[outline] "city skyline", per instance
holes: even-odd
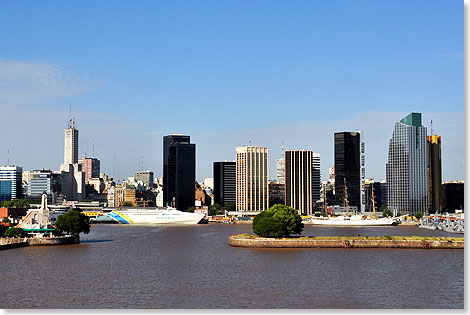
[[[37,4],[5,3],[0,14],[4,44],[0,60],[0,106],[5,123],[4,131],[0,135],[0,165],[19,164],[24,170],[55,169],[61,162],[63,133],[69,114],[70,103],[80,131],[79,155],[91,156],[93,138],[96,157],[100,159],[103,172],[122,180],[139,170],[139,157],[144,156],[144,169],[152,170],[156,177],[162,177],[162,136],[175,133],[187,134],[198,147],[196,159],[196,180],[212,176],[212,161],[235,160],[235,147],[250,144],[269,147],[269,179],[275,179],[276,159],[280,158],[282,142],[286,150],[311,150],[322,155],[321,180],[327,180],[328,168],[334,164],[334,132],[363,130],[366,149],[366,177],[384,180],[388,143],[396,121],[411,112],[423,112],[423,123],[429,130],[433,119],[433,133],[442,136],[442,179],[446,181],[464,179],[463,22],[460,3],[435,1],[430,3],[406,2],[379,3],[361,2],[347,3],[297,2],[295,6],[273,1],[247,3],[242,7],[232,3],[206,2],[198,5],[186,2],[125,4],[117,2],[111,9],[102,3],[56,3],[52,6]],[[15,17],[18,10],[25,11],[25,19],[20,22]],[[116,168],[113,172],[114,152],[116,156]],[[96,12],[100,12],[100,19],[95,19]]]

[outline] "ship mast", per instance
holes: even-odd
[[[372,197],[373,211],[373,215],[375,219],[376,216],[376,210],[375,205],[374,190],[373,183],[371,183],[372,189]]]
[[[344,178],[344,182],[345,194],[345,202],[347,213],[348,218],[349,216],[349,207],[348,196],[347,191],[346,178]]]

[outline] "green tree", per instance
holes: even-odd
[[[77,210],[70,210],[65,214],[58,216],[55,226],[56,229],[62,232],[66,232],[70,234],[78,236],[82,232],[86,234],[90,233],[90,222],[89,217],[85,216],[84,214]]]
[[[22,199],[14,199],[12,200],[5,200],[0,203],[1,208],[2,207],[9,208],[25,208],[29,207],[30,203],[30,201]]]
[[[125,207],[132,207],[132,203],[130,202],[124,202],[122,206]]]
[[[23,237],[25,236],[25,232],[22,228],[10,227],[4,233],[4,237]]]
[[[281,237],[279,236],[272,236],[275,235],[279,235],[287,237],[293,234],[301,234],[304,227],[301,217],[298,213],[298,211],[285,205],[277,204],[267,210],[262,212],[255,217],[253,221],[253,230],[257,235],[265,237]],[[269,220],[265,218],[271,218]]]
[[[220,209],[220,205],[218,204],[214,204],[209,207],[209,215],[213,216],[214,215],[220,214],[221,213]]]
[[[6,224],[9,224],[10,222],[11,221],[7,218],[9,217],[3,217],[2,222]]]
[[[387,208],[385,208],[382,212],[382,216],[385,217],[389,217],[393,216],[393,215],[392,211]]]
[[[226,211],[235,211],[236,209],[236,203],[234,202],[227,202],[226,204],[225,202],[225,207]]]
[[[191,207],[187,210],[191,213],[194,213],[195,209],[195,207]]]
[[[256,223],[257,224],[253,223],[253,231],[258,235],[263,237],[274,238],[279,238],[284,236],[284,228],[282,223],[278,220],[270,216],[265,216],[258,219]]]

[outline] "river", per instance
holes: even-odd
[[[177,226],[153,225],[116,225],[94,224],[89,234],[81,236],[82,243],[75,245],[40,247],[27,247],[2,251],[0,257],[2,267],[2,308],[150,308],[154,309],[247,308],[293,308],[306,309],[385,308],[464,308],[464,250],[388,249],[260,249],[236,248],[228,245],[229,235],[243,233],[253,234],[251,225],[213,224]],[[381,227],[317,227],[306,224],[303,235],[345,235],[380,236],[384,235],[423,236],[457,236],[445,232],[420,229],[415,226]]]

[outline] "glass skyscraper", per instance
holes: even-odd
[[[0,201],[6,200],[8,201],[14,199],[20,199],[22,196],[22,167],[16,166],[6,166],[4,167],[0,167]]]
[[[365,148],[361,131],[353,132],[338,132],[334,134],[335,162],[335,184],[336,203],[341,206],[345,205],[345,182],[347,186],[348,200],[349,206],[356,206],[361,212],[365,212],[365,190],[364,186],[365,172]]]
[[[174,206],[179,210],[187,210],[195,205],[195,170],[196,166],[195,155],[196,145],[190,143],[190,136],[180,135],[169,135],[163,137],[163,195],[165,205],[172,206],[175,200]]]
[[[427,165],[428,161],[427,140],[427,131],[426,127],[422,126],[421,113],[411,113],[400,121],[396,123],[389,146],[388,162],[386,166],[387,196],[388,208],[394,211],[398,214],[407,214],[414,215],[418,213],[425,213],[428,206],[428,188]]]
[[[214,183],[213,185],[214,203],[221,204],[219,205],[225,206],[227,202],[236,202],[236,162],[224,161],[226,162],[213,162],[213,179]]]

